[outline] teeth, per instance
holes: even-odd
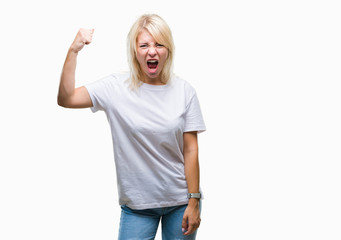
[[[146,62],[153,63],[157,63],[159,61],[157,60],[150,60]]]

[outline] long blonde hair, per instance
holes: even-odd
[[[136,56],[137,38],[139,34],[143,29],[147,30],[158,43],[164,45],[168,50],[168,56],[161,72],[161,82],[165,84],[171,79],[173,63],[174,51],[174,45],[172,36],[171,31],[169,27],[165,21],[159,16],[155,14],[146,14],[139,17],[136,21],[131,28],[129,33],[127,37],[127,44],[128,62],[130,70],[130,85],[129,85],[132,90],[136,90],[140,87],[143,82],[141,81],[143,74],[142,70]]]

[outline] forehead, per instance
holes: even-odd
[[[137,42],[155,42],[155,40],[152,36],[147,30],[143,29],[139,34],[137,38]]]

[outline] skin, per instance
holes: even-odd
[[[188,192],[193,193],[199,193],[199,168],[198,153],[198,149],[197,132],[186,132],[183,134],[184,138],[184,151],[185,173],[186,179],[188,187]],[[193,233],[200,225],[200,218],[199,199],[191,198],[189,201],[183,217],[182,226],[184,233],[184,235],[188,235]]]
[[[94,29],[85,29],[81,28],[78,32],[68,51],[63,67],[60,82],[58,94],[58,105],[67,108],[87,108],[93,106],[89,93],[84,86],[75,88],[75,74],[78,52],[82,50],[84,46],[91,43]],[[145,83],[158,85],[163,84],[160,79],[160,74],[168,55],[168,49],[157,43],[147,31],[143,31],[138,35],[137,44],[137,59],[144,74],[144,78],[143,80]],[[184,142],[185,173],[189,193],[199,193],[199,172],[198,149],[197,132],[186,132],[183,134]],[[199,199],[189,199],[188,205],[183,216],[182,227],[185,235],[190,235],[199,227],[200,223]],[[149,72],[146,61],[151,58],[159,61],[157,70],[154,72]]]
[[[162,45],[156,42],[152,36],[147,30],[143,29],[139,34],[137,38],[136,57],[139,63],[142,70],[144,79],[143,79],[145,83],[158,85],[163,83],[161,82],[161,78],[160,74],[168,56],[168,49]],[[148,59],[153,59],[158,60],[158,64],[156,72],[151,72],[148,67],[147,62]]]
[[[64,64],[62,71],[59,88],[58,97],[58,105],[67,108],[83,108],[92,107],[93,105],[89,94],[85,87],[83,86],[75,88],[75,73],[77,61],[78,52],[82,50],[84,46],[90,44],[92,40],[94,29],[86,29],[80,28],[75,38],[68,51]]]

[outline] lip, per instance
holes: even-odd
[[[158,65],[156,68],[152,69],[147,66],[147,69],[149,73],[153,74],[157,72],[158,68]]]
[[[159,63],[159,60],[158,59],[150,58],[152,59],[147,59],[146,62],[147,69],[150,74],[155,74],[157,72],[158,68],[158,66],[159,64],[157,64],[156,68],[149,68],[148,65],[148,61],[157,61]]]
[[[151,61],[160,61],[157,59],[150,58],[152,59],[147,59],[146,62]]]

